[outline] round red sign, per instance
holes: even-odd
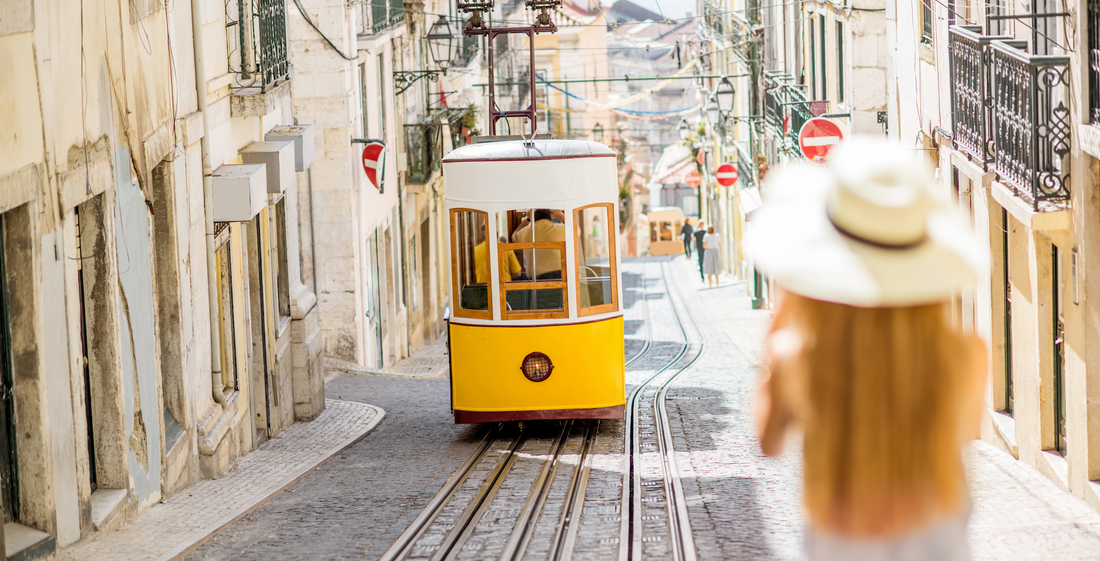
[[[364,148],[362,154],[362,163],[364,171],[370,181],[377,189],[381,190],[381,181],[383,177],[384,169],[384,162],[382,159],[384,153],[385,147],[381,142],[369,142]]]
[[[698,186],[701,182],[701,176],[697,171],[693,171],[688,173],[685,179],[685,183],[690,187],[694,187]]]
[[[736,166],[731,163],[725,163],[717,168],[716,172],[717,182],[721,185],[727,187],[731,186],[737,182],[738,178],[738,174]]]
[[[815,162],[823,162],[829,150],[843,139],[843,133],[840,127],[831,120],[819,117],[806,121],[799,133],[799,146],[804,156],[808,159]]]

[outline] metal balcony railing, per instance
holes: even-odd
[[[362,10],[362,28],[359,33],[366,35],[376,35],[405,21],[404,0],[365,0]]]
[[[237,75],[237,86],[242,87],[260,87],[261,93],[289,76],[289,64],[287,55],[286,4],[284,0],[229,0],[226,4],[227,49],[230,69]]]
[[[704,25],[711,30],[716,36],[723,37],[730,33],[727,16],[720,7],[706,0],[702,1]]]
[[[1037,212],[1044,202],[1069,200],[1069,171],[1066,157],[1070,151],[1071,134],[1070,116],[1066,102],[1070,56],[1031,55],[1023,50],[1024,42],[994,41],[992,47],[993,102],[992,117],[995,171],[1020,197],[1030,203]]]
[[[774,132],[778,136],[783,135],[783,127],[786,116],[786,90],[785,83],[791,78],[784,73],[776,71],[764,71],[765,84],[764,105],[766,123]]]
[[[740,143],[736,144],[738,177],[738,181],[743,188],[749,188],[756,185],[756,168],[746,149]]]
[[[980,26],[951,26],[949,37],[950,67],[952,89],[953,141],[955,148],[967,154],[971,160],[987,169],[994,159],[992,144],[991,101],[991,67],[992,45],[993,40],[1007,40],[1007,37],[982,36]]]
[[[805,93],[799,88],[791,87],[788,91],[788,103],[790,119],[788,132],[791,140],[792,146],[797,146],[799,134],[804,124],[815,116],[810,107],[810,102],[806,98]]]
[[[463,68],[467,67],[477,58],[479,51],[479,37],[462,35],[459,41],[459,49],[452,67],[459,68]]]

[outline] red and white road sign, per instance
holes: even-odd
[[[824,118],[814,118],[805,122],[799,133],[799,146],[804,156],[808,159],[815,162],[823,162],[830,149],[841,142],[843,135],[841,128],[831,120]]]
[[[732,163],[725,163],[717,168],[716,172],[717,182],[724,187],[729,187],[736,183],[738,178],[738,174],[736,166]]]
[[[701,177],[698,171],[692,171],[686,175],[685,182],[688,186],[693,187],[698,186],[701,182]]]
[[[377,189],[381,190],[381,183],[384,173],[384,162],[383,157],[385,149],[384,143],[376,142],[366,143],[362,153],[362,162],[363,168],[368,178]]]

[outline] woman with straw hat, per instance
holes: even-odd
[[[761,446],[767,456],[781,453],[788,429],[797,423],[803,430],[804,502],[807,511],[806,554],[810,560],[921,560],[954,561],[968,559],[966,528],[970,510],[961,454],[968,440],[976,435],[986,377],[986,347],[979,338],[959,332],[949,324],[951,294],[973,284],[985,265],[975,239],[963,221],[953,219],[937,193],[930,172],[911,151],[883,140],[856,137],[834,149],[826,166],[800,166],[771,172],[765,205],[756,214],[746,245],[759,269],[774,279],[782,291],[767,345],[769,370],[762,374],[757,406]]]

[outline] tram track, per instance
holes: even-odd
[[[646,380],[634,388],[627,400],[622,499],[618,517],[620,522],[619,560],[641,560],[645,537],[642,525],[652,519],[643,515],[643,487],[653,487],[654,478],[642,479],[643,447],[653,445],[661,459],[661,489],[666,498],[669,541],[675,560],[694,561],[696,557],[664,402],[670,384],[702,354],[703,345],[689,343],[689,333],[673,299],[667,271],[662,271],[664,286],[685,344]],[[532,423],[498,423],[488,428],[478,446],[382,557],[381,561],[423,560],[448,561],[458,559],[505,483],[532,434]],[[537,475],[533,480],[501,552],[477,558],[495,557],[503,561],[518,561],[526,556],[538,526],[554,518],[555,526],[545,557],[554,561],[571,559],[577,540],[600,421],[562,421],[556,438],[550,440]],[[646,335],[641,349],[624,363],[629,367],[655,350],[647,290],[643,283],[642,294]],[[569,481],[559,513],[548,507],[553,481],[567,471]],[[576,431],[581,430],[577,454],[566,454],[570,440],[577,441]],[[490,471],[480,480],[475,473],[494,461],[492,455],[499,455]],[[468,493],[472,483],[477,483],[477,489],[462,507],[463,489]],[[452,520],[442,514],[447,510],[453,514],[461,506],[461,513]],[[566,455],[576,456],[574,463],[562,462]]]

